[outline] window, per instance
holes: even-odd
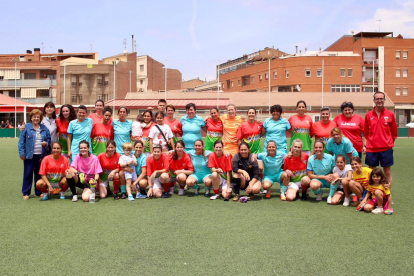
[[[361,86],[359,85],[331,85],[331,92],[361,92]]]
[[[262,81],[262,75],[260,73],[259,78],[259,80]]]
[[[305,77],[311,77],[311,69],[305,69]]]
[[[233,81],[231,81],[231,87],[233,87]]]
[[[400,69],[396,69],[396,77],[399,78],[401,77],[401,70]]]
[[[400,87],[396,87],[396,96],[400,96],[401,90],[401,88]]]
[[[341,77],[345,77],[346,75],[346,69],[340,69],[340,75]]]
[[[353,77],[353,69],[348,69],[348,77]]]
[[[403,59],[407,59],[408,57],[408,51],[403,51]]]
[[[77,86],[77,80],[76,76],[71,76],[71,86]]]
[[[76,103],[77,101],[77,96],[75,95],[76,96],[71,96],[71,99],[72,103]]]
[[[251,82],[253,85],[254,81],[254,76],[252,76],[251,78]]]
[[[277,71],[274,71],[274,79],[277,79]]]
[[[143,85],[143,80],[140,80],[140,85]]]
[[[267,72],[265,75],[265,79],[268,80],[269,76]]]
[[[403,69],[403,77],[406,78],[408,77],[408,69]]]
[[[98,86],[102,86],[103,84],[103,80],[102,76],[97,76],[97,82]]]
[[[37,97],[49,97],[49,90],[47,89],[41,89],[37,90]]]
[[[102,100],[102,95],[98,95],[98,100]]]
[[[408,88],[407,87],[403,87],[403,96],[407,96],[408,94]]]
[[[322,75],[322,69],[317,69],[317,77],[321,77]]]
[[[285,77],[288,78],[289,78],[289,70],[285,70]]]
[[[396,51],[396,59],[400,59],[401,53],[401,51]]]
[[[238,80],[238,86],[241,86],[241,80]]]
[[[140,72],[143,72],[144,70],[144,65],[140,65]]]

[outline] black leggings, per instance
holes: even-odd
[[[76,187],[81,188],[79,189],[83,189],[85,188],[85,184],[80,183],[79,179],[78,178],[78,182],[75,183],[75,179],[73,178],[67,178],[67,181],[70,189],[73,195],[76,195]]]

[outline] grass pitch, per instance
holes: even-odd
[[[17,139],[0,139],[0,169],[1,173],[0,192],[0,264],[2,275],[92,275],[292,275],[414,275],[413,257],[414,253],[413,210],[412,198],[414,194],[414,187],[411,173],[414,153],[414,139],[398,139],[394,150],[395,163],[393,170],[393,206],[395,213],[391,216],[356,213],[355,207],[331,206],[326,204],[327,189],[323,201],[317,203],[312,192],[310,201],[280,202],[277,185],[270,200],[260,197],[245,204],[237,202],[211,201],[202,195],[194,198],[192,189],[183,198],[176,195],[167,199],[143,199],[134,201],[106,199],[93,204],[80,202],[72,203],[67,192],[67,200],[60,200],[57,195],[45,203],[33,197],[23,202],[21,193],[23,162],[18,158]]]

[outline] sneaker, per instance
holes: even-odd
[[[118,200],[120,198],[116,192],[113,196],[114,196],[114,200]]]
[[[198,196],[200,191],[200,187],[199,186],[195,189],[194,196]]]
[[[169,193],[167,192],[163,192],[163,195],[160,197],[164,198],[168,198],[169,197]]]
[[[270,189],[266,191],[265,198],[271,198],[271,189]]]
[[[303,193],[302,191],[301,197],[301,201],[304,201],[308,199],[308,195],[307,192]]]
[[[371,212],[374,214],[380,214],[384,212],[383,207],[377,207]]]
[[[210,200],[213,200],[220,199],[220,195],[218,194],[216,194],[212,196],[211,195]]]
[[[344,199],[343,206],[347,207],[348,205],[349,207],[350,201],[349,197],[345,197]]]
[[[23,200],[29,200],[29,196],[27,195],[25,196],[23,196]]]
[[[364,209],[365,203],[363,204],[358,206],[356,209],[357,212],[365,210]]]
[[[176,187],[172,186],[174,187],[170,187],[169,190],[169,194],[172,195],[174,194],[174,188]]]
[[[178,193],[179,196],[183,196],[185,194],[185,190],[180,188],[179,192]]]
[[[282,201],[286,201],[286,197],[285,193],[281,193],[280,198]]]
[[[60,192],[60,199],[65,199],[65,192]]]
[[[37,195],[36,193],[35,196],[37,198],[41,197],[39,198],[43,197],[43,194]]]
[[[332,204],[332,197],[328,197],[327,200],[327,204]]]
[[[78,199],[77,195],[73,195],[72,200],[72,202],[77,202],[78,200]]]
[[[206,187],[204,195],[205,197],[209,197],[210,195],[210,189],[207,189]]]
[[[233,197],[233,201],[239,201],[240,197],[240,195],[236,195]]]
[[[60,191],[60,189],[59,188],[55,188],[53,192],[53,195],[58,195]]]
[[[268,193],[267,192],[267,190],[263,190],[259,193],[264,194]]]
[[[122,193],[121,195],[121,199],[126,199],[127,197],[126,193]]]
[[[129,195],[128,196],[128,200],[130,201],[134,201],[135,200],[132,194],[131,194]]]
[[[391,207],[390,209],[384,210],[384,214],[387,215],[392,215],[393,214],[393,210]]]
[[[44,193],[42,199],[40,200],[44,201],[49,199],[49,194],[48,193]]]
[[[186,191],[190,190],[188,189],[190,188],[186,185],[184,189]]]
[[[147,195],[144,195],[140,193],[137,193],[136,195],[136,199],[140,199],[147,198]]]
[[[321,193],[317,195],[316,200],[317,201],[321,201],[323,196],[323,192],[321,190]]]

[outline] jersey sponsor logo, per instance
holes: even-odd
[[[304,128],[297,127],[293,128],[293,133],[298,133],[298,134],[300,133],[309,134],[309,130],[308,128]]]
[[[356,126],[356,123],[347,123],[343,122],[342,121],[341,126]]]

